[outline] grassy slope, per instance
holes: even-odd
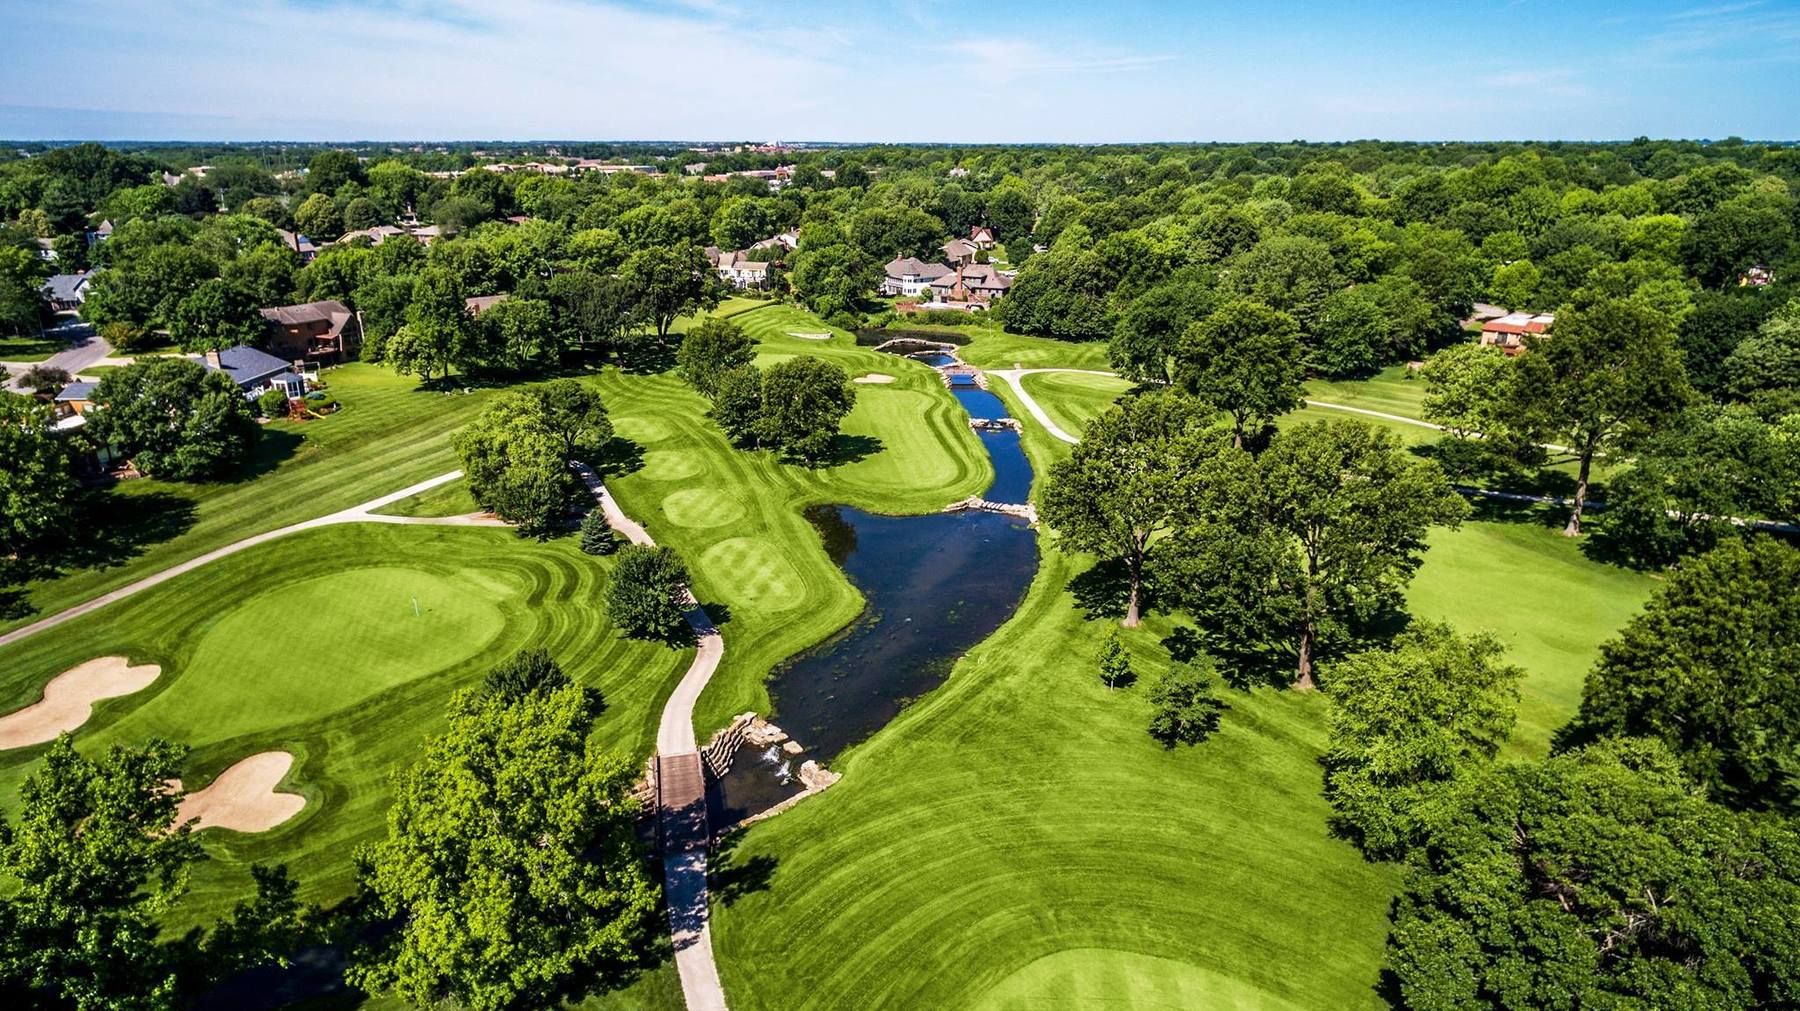
[[[1061,429],[1072,434],[1080,433],[1090,421],[1105,410],[1119,396],[1131,389],[1132,383],[1122,379],[1078,373],[1040,373],[1023,376],[1022,381],[1026,391]]]
[[[1041,570],[1018,615],[959,663],[949,681],[840,763],[847,778],[827,795],[752,829],[725,859],[715,938],[733,1006],[1051,1006],[1128,977],[1136,997],[1252,1006],[1371,1007],[1390,874],[1326,835],[1315,762],[1322,744],[1318,700],[1273,692],[1234,696],[1224,730],[1204,747],[1165,752],[1145,734],[1147,681],[1168,661],[1159,640],[1172,626],[1162,618],[1127,636],[1144,683],[1109,694],[1093,675],[1091,658],[1107,625],[1078,611],[1065,587],[1091,560],[1062,554],[1047,537]],[[1026,445],[1040,471],[1065,449],[1028,424]]]
[[[0,336],[0,361],[24,363],[41,362],[68,346],[67,342],[54,336],[31,334]]]
[[[447,394],[420,390],[415,379],[361,363],[328,371],[325,378],[344,408],[328,418],[304,422],[277,422],[266,426],[250,474],[236,481],[192,485],[146,479],[121,482],[109,496],[112,524],[137,531],[166,526],[173,535],[144,544],[119,562],[106,567],[73,568],[59,577],[36,581],[29,586],[29,601],[37,614],[0,623],[0,632],[65,608],[193,556],[253,534],[344,508],[457,467],[448,439],[486,400],[485,392]]]
[[[800,512],[810,504],[844,503],[875,512],[904,513],[928,512],[984,488],[993,475],[965,416],[933,370],[912,361],[858,347],[841,331],[825,342],[791,337],[788,331],[817,333],[829,330],[812,315],[779,304],[735,317],[759,342],[759,363],[810,354],[836,362],[853,376],[878,371],[898,377],[891,385],[858,385],[858,405],[844,424],[844,441],[861,459],[818,470],[779,461],[772,452],[735,450],[705,413],[706,403],[675,375],[633,376],[609,371],[599,383],[619,433],[645,450],[639,468],[609,482],[628,513],[645,523],[653,537],[680,550],[695,578],[696,593],[724,621],[725,663],[702,698],[696,721],[702,735],[744,710],[768,711],[764,679],[775,663],[824,638],[853,618],[862,605],[859,596],[825,555],[818,536]]]
[[[1089,659],[1105,626],[1080,614],[1064,587],[1089,561],[1063,555],[1048,537],[1042,570],[1018,616],[959,663],[950,681],[840,763],[847,778],[829,794],[748,831],[722,867],[716,942],[734,1006],[1076,1006],[1096,994],[1134,1006],[1371,1007],[1393,869],[1368,864],[1326,834],[1315,761],[1323,740],[1321,700],[1268,691],[1233,695],[1222,733],[1201,747],[1164,753],[1145,737],[1144,684],[1110,695],[1095,682]],[[1532,522],[1485,522],[1437,535],[1411,595],[1416,613],[1500,633],[1529,672],[1518,751],[1535,752],[1572,708],[1595,645],[1639,605],[1648,581],[1586,561],[1572,545]],[[1064,426],[1077,429],[1102,406],[1102,384],[1032,376],[1027,387]],[[1008,337],[1002,356],[1046,364],[1085,366],[1079,347]],[[1171,625],[1161,617],[1128,638],[1140,676],[1150,680],[1167,660],[1158,640]],[[1028,423],[1026,444],[1040,471],[1065,450]],[[1547,619],[1530,600],[1576,600]]]
[[[349,893],[352,848],[383,833],[390,771],[413,762],[421,740],[441,727],[444,702],[504,656],[528,644],[545,646],[578,678],[601,689],[609,703],[598,733],[636,759],[649,753],[659,704],[686,666],[688,653],[619,638],[595,605],[611,563],[580,554],[570,537],[542,544],[494,529],[357,525],[308,532],[230,558],[0,652],[0,707],[9,710],[35,699],[47,677],[93,656],[121,654],[162,665],[163,676],[139,694],[103,702],[77,738],[84,749],[160,736],[193,746],[182,778],[191,789],[202,786],[229,764],[258,751],[284,748],[298,757],[287,788],[306,795],[309,804],[297,818],[267,833],[249,835],[214,830],[201,835],[214,859],[199,869],[185,916],[215,915],[243,893],[250,861],[285,861],[296,870],[308,898],[331,902]],[[10,803],[42,747],[0,753],[0,794]]]

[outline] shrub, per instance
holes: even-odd
[[[1207,738],[1218,727],[1225,704],[1213,693],[1214,673],[1209,667],[1190,662],[1177,662],[1168,669],[1153,688],[1149,697],[1155,711],[1149,726],[1149,733],[1170,750],[1178,743],[1194,744]]]
[[[257,399],[257,406],[262,415],[272,419],[287,416],[289,409],[289,404],[287,395],[283,390],[271,388],[263,392]]]
[[[552,692],[568,686],[573,682],[546,650],[537,648],[520,651],[490,670],[484,677],[484,688],[490,694],[516,700],[532,692]]]
[[[134,352],[149,346],[153,343],[154,334],[145,328],[125,321],[113,321],[98,327],[97,335],[118,352]]]
[[[53,394],[68,384],[71,378],[67,371],[39,364],[26,369],[19,378],[20,385],[39,394]]]

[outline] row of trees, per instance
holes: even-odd
[[[772,448],[811,464],[830,454],[842,421],[854,407],[857,391],[841,367],[809,355],[788,359],[761,371],[755,365],[755,341],[729,320],[707,319],[684,336],[677,352],[677,363],[688,383],[712,401],[711,415],[733,441],[741,445]]]
[[[1507,763],[1496,758],[1512,734],[1520,675],[1491,636],[1459,637],[1444,625],[1417,624],[1386,649],[1359,653],[1331,666],[1325,690],[1331,704],[1330,741],[1323,765],[1334,827],[1376,859],[1404,860],[1407,873],[1394,912],[1388,960],[1403,1005],[1420,1009],[1641,1003],[1645,1006],[1762,1006],[1783,1001],[1800,983],[1791,954],[1800,939],[1800,798],[1793,757],[1800,752],[1800,704],[1779,658],[1800,642],[1800,612],[1792,589],[1800,572],[1800,551],[1770,538],[1726,544],[1685,564],[1616,639],[1604,644],[1575,719],[1559,734],[1550,760]]]

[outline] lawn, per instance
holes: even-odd
[[[90,598],[186,559],[252,534],[339,510],[457,467],[448,439],[487,399],[486,391],[443,393],[420,389],[417,380],[371,365],[351,364],[325,372],[329,387],[344,406],[326,419],[268,423],[247,473],[235,480],[193,484],[143,479],[121,482],[102,496],[97,515],[82,519],[76,549],[53,577],[37,579],[26,587],[28,604],[34,612],[0,622],[1,632]]]
[[[1079,437],[1092,419],[1102,413],[1120,396],[1132,388],[1130,381],[1117,378],[1079,373],[1039,373],[1021,377],[1025,390],[1055,423],[1067,433]],[[997,381],[992,385],[1001,385],[1003,381]],[[1026,413],[1027,423],[1032,423]]]
[[[816,468],[780,461],[772,451],[734,449],[706,414],[706,402],[673,373],[644,376],[609,370],[597,381],[618,433],[642,451],[627,473],[608,482],[627,513],[646,525],[653,537],[680,550],[695,580],[696,593],[721,622],[726,646],[724,663],[701,698],[695,722],[702,738],[740,712],[769,710],[764,680],[775,664],[846,625],[862,609],[860,596],[827,557],[816,530],[801,515],[809,504],[838,503],[894,514],[929,512],[985,488],[993,472],[962,411],[933,370],[904,358],[857,347],[851,337],[793,306],[771,305],[739,314],[734,319],[758,340],[758,362],[764,365],[803,354],[835,361],[852,376],[877,372],[897,377],[894,383],[858,385],[858,403],[844,424],[835,465]],[[789,334],[834,332],[829,340],[804,339]]]
[[[612,630],[597,604],[612,562],[580,554],[571,537],[540,544],[500,529],[369,525],[312,530],[224,560],[0,651],[0,711],[29,704],[51,676],[91,657],[116,654],[161,665],[163,674],[141,693],[103,702],[76,736],[83,750],[162,737],[193,747],[181,777],[195,789],[244,756],[271,749],[290,750],[297,758],[285,789],[304,794],[308,804],[295,819],[260,835],[211,830],[201,836],[212,859],[200,867],[178,921],[215,916],[244,894],[251,862],[285,862],[294,869],[309,900],[335,903],[351,892],[353,849],[384,834],[390,772],[413,762],[423,739],[441,728],[444,704],[453,691],[474,684],[498,660],[527,645],[546,647],[577,679],[600,689],[608,703],[596,733],[635,762],[649,754],[661,702],[687,664],[690,652],[623,639]],[[9,807],[42,746],[0,753],[0,795]]]
[[[1067,588],[1092,560],[1063,553],[1047,535],[1042,567],[1026,601],[1006,627],[959,662],[947,683],[838,763],[846,778],[832,792],[745,832],[718,857],[715,942],[733,1006],[1075,1007],[1101,999],[1125,1006],[1281,1008],[1384,1006],[1375,991],[1396,869],[1368,863],[1326,831],[1317,760],[1324,742],[1323,698],[1269,690],[1230,694],[1220,734],[1201,746],[1165,752],[1145,735],[1147,685],[1169,660],[1162,643],[1176,621],[1159,615],[1126,636],[1140,682],[1110,693],[1094,677],[1092,657],[1107,623],[1084,613]],[[1411,595],[1415,613],[1501,634],[1528,675],[1516,753],[1542,752],[1551,730],[1571,711],[1596,646],[1640,605],[1650,580],[1592,563],[1541,523],[1482,521],[1436,535]],[[1105,392],[1090,384],[1040,384],[1029,388],[1055,417],[1078,425],[1098,409]],[[1069,450],[1027,421],[1025,445],[1040,473]],[[1009,387],[995,389],[1022,416]]]
[[[24,363],[40,362],[65,349],[68,345],[66,341],[47,334],[17,334],[9,336],[0,336],[0,361]]]
[[[1426,392],[1426,382],[1403,364],[1389,366],[1370,378],[1361,380],[1334,380],[1316,379],[1308,381],[1306,395],[1309,399],[1355,407],[1416,419],[1423,418],[1422,402]]]

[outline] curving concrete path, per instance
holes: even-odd
[[[692,718],[696,701],[723,657],[723,638],[690,592],[686,617],[697,638],[694,659],[662,710],[657,739],[658,814],[663,853],[665,893],[670,915],[670,931],[686,1006],[691,1011],[723,1011],[727,1008],[711,944],[707,881],[707,854],[711,839],[705,816],[704,779]],[[634,544],[655,544],[645,529],[623,512],[594,470],[577,462],[573,467],[596,500],[611,526]]]
[[[1059,427],[1026,390],[1022,380],[1027,375],[1043,373],[1074,373],[1117,378],[1115,373],[1099,370],[1064,368],[1024,368],[1016,367],[1009,370],[984,370],[988,376],[998,376],[1007,380],[1028,412],[1053,437],[1070,444],[1078,443],[1079,439]]]
[[[129,597],[217,560],[282,537],[306,530],[344,523],[375,523],[470,526],[508,526],[503,520],[483,514],[442,517],[409,517],[378,514],[376,510],[444,484],[461,476],[461,470],[455,470],[343,510],[254,535],[202,554],[87,601],[4,634],[0,634],[0,646],[5,646],[92,612],[112,603]]]

